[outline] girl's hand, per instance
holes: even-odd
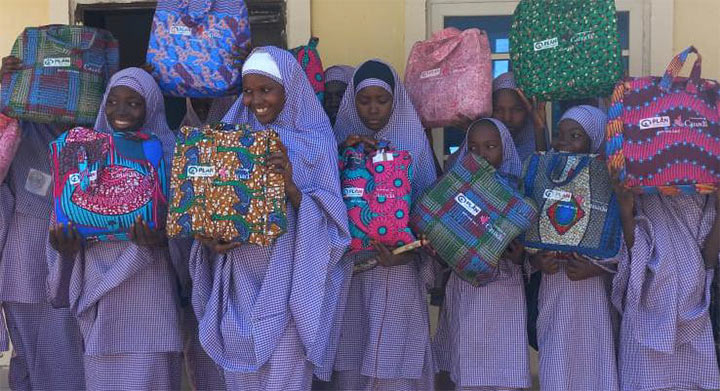
[[[524,251],[525,253],[524,247],[518,239],[514,239],[508,246],[505,251],[503,257],[510,260],[517,265],[522,265],[524,261]]]
[[[614,168],[610,170],[610,174],[612,186],[619,204],[621,208],[621,212],[625,212],[627,214],[633,214],[634,204],[634,195],[631,190],[627,189],[622,183],[620,178],[620,174],[618,170]]]
[[[22,70],[22,61],[18,58],[14,56],[9,56],[2,58],[2,64],[0,68],[0,79],[7,73],[13,72],[17,71]]]
[[[299,208],[302,198],[302,194],[297,187],[293,179],[293,169],[292,164],[289,158],[287,149],[280,141],[278,144],[280,151],[273,153],[268,159],[268,163],[272,171],[273,172],[282,176],[285,186],[286,195],[293,206],[297,209]]]
[[[572,281],[579,281],[602,275],[606,272],[583,256],[573,252],[571,259],[566,263],[565,271],[568,278]]]
[[[164,231],[151,229],[145,221],[138,215],[134,224],[130,229],[129,235],[132,242],[139,246],[148,247],[167,247],[167,238]]]
[[[376,148],[378,141],[373,138],[366,136],[354,135],[350,135],[342,144],[340,148],[353,147],[360,143],[363,143],[366,153],[373,152]]]
[[[543,273],[551,275],[557,273],[560,265],[558,261],[553,253],[545,251],[543,251],[533,254],[530,258],[530,263],[535,269],[540,271]]]
[[[68,223],[67,226],[63,224],[58,224],[51,227],[49,231],[49,241],[51,245],[57,252],[66,257],[74,257],[82,248],[82,240],[77,230],[72,223]]]
[[[218,254],[225,254],[231,250],[239,247],[243,244],[239,242],[228,242],[220,240],[214,239],[204,236],[200,235],[196,235],[195,239],[200,241],[202,243],[212,251]]]
[[[430,242],[425,234],[421,234],[420,238],[422,242],[422,247],[430,256],[434,257],[438,257],[438,253],[437,252],[432,246]]]
[[[533,123],[536,129],[546,129],[546,101],[539,101],[536,97],[532,98],[532,101],[528,99],[522,90],[518,89],[517,88],[517,92],[526,108],[528,114],[532,116]]]
[[[372,244],[374,248],[377,252],[376,258],[379,264],[385,267],[391,267],[403,265],[410,263],[414,260],[414,251],[411,251],[404,253],[396,255],[383,244],[378,242],[373,241]]]

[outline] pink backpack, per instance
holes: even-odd
[[[12,161],[19,147],[21,139],[19,125],[18,121],[2,114],[0,114],[0,183],[4,180],[7,174]]]
[[[455,28],[447,28],[436,33],[428,40],[415,43],[409,56],[405,74],[405,86],[416,109],[425,127],[443,127],[465,122],[466,118],[471,120],[492,115],[492,77],[491,52],[487,35],[484,31],[475,28],[462,31]]]
[[[315,37],[311,37],[307,45],[297,47],[289,50],[295,57],[305,72],[314,91],[321,103],[324,103],[325,81],[324,71],[320,55],[317,49],[319,38]]]

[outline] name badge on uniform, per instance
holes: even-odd
[[[25,185],[25,190],[33,194],[43,197],[47,196],[52,182],[52,176],[38,170],[31,168],[28,174]]]

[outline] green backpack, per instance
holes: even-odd
[[[623,75],[622,53],[617,31],[616,8],[613,0],[521,0],[514,13],[514,20],[509,38],[510,42],[512,66],[518,86],[529,96],[549,101],[608,96],[612,93],[615,84]]]

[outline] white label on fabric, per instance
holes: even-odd
[[[559,41],[557,37],[553,38],[551,38],[543,41],[539,41],[534,43],[534,51],[540,51],[548,49],[552,49],[558,47],[559,43]]]
[[[342,188],[343,192],[343,197],[346,198],[359,198],[363,196],[364,194],[364,190],[363,188],[353,187]]]
[[[667,127],[671,126],[671,121],[669,116],[662,116],[658,117],[652,117],[639,120],[639,126],[641,130],[651,129],[658,128]]]
[[[433,77],[436,77],[441,75],[441,68],[438,68],[434,69],[425,71],[420,74],[420,80],[425,79]]]
[[[191,36],[192,34],[192,30],[188,27],[184,25],[180,24],[175,24],[170,27],[170,34],[172,35]]]
[[[482,212],[481,208],[479,207],[462,193],[459,193],[455,198],[456,202],[465,209],[473,216],[477,216],[478,214]]]
[[[25,186],[25,190],[33,194],[44,197],[47,196],[49,190],[52,182],[52,176],[38,170],[31,168],[28,173],[26,180]]]
[[[572,193],[567,191],[552,189],[546,189],[543,194],[543,198],[546,199],[558,201],[568,202],[572,200]]]
[[[69,57],[64,57],[62,58],[45,58],[43,61],[43,66],[46,67],[70,67],[71,65],[71,58]]]
[[[187,176],[191,178],[203,178],[212,177],[216,175],[216,171],[214,166],[208,166],[190,165],[187,169]]]
[[[383,151],[380,151],[374,155],[373,158],[373,163],[379,163],[389,161],[393,161],[394,157],[392,153]]]

